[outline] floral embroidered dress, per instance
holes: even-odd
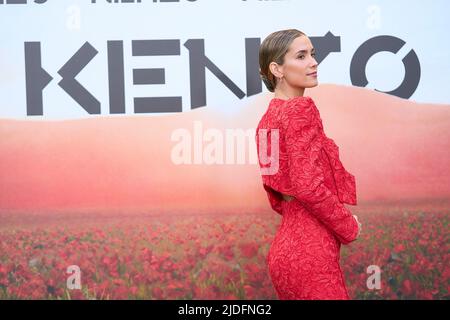
[[[319,112],[312,98],[305,96],[299,96],[287,100],[276,98],[272,99],[267,110],[258,124],[255,136],[263,185],[272,208],[282,216],[282,221],[269,250],[267,260],[270,276],[279,299],[350,299],[339,263],[341,244],[348,244],[356,239],[358,231],[358,223],[344,203],[356,205],[356,196],[355,179],[343,166],[339,158],[339,147],[325,135]],[[280,193],[294,196],[291,201],[284,200]]]

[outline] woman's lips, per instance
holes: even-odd
[[[309,76],[317,77],[317,72],[312,72],[314,73],[306,74]]]

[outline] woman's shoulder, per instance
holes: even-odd
[[[314,101],[311,97],[307,96],[298,96],[286,100],[275,98],[273,99],[275,104],[281,104],[279,108],[281,121],[287,126],[291,125],[295,123],[299,124],[301,123],[306,124],[311,123],[315,121],[320,117],[316,106]]]
[[[307,96],[298,96],[289,99],[285,101],[286,110],[287,112],[296,113],[304,113],[312,110],[315,105],[314,101],[311,97]]]

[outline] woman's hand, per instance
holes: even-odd
[[[362,225],[358,220],[357,216],[355,215],[353,215],[353,216],[357,222],[358,224],[358,233],[356,237],[358,238],[360,234],[362,226]]]

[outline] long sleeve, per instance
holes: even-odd
[[[327,227],[332,231],[343,244],[347,244],[355,240],[358,232],[358,226],[357,222],[349,210],[339,201],[339,197],[332,192],[325,184],[325,175],[319,161],[323,146],[322,144],[323,134],[321,121],[317,114],[300,112],[291,110],[287,121],[287,125],[285,129],[285,141],[289,167],[288,172],[291,184],[290,193],[296,198]]]
[[[283,200],[280,194],[269,186],[264,184],[263,183],[263,188],[266,190],[269,201],[271,208],[279,214],[282,215],[282,210],[281,201],[283,201]]]

